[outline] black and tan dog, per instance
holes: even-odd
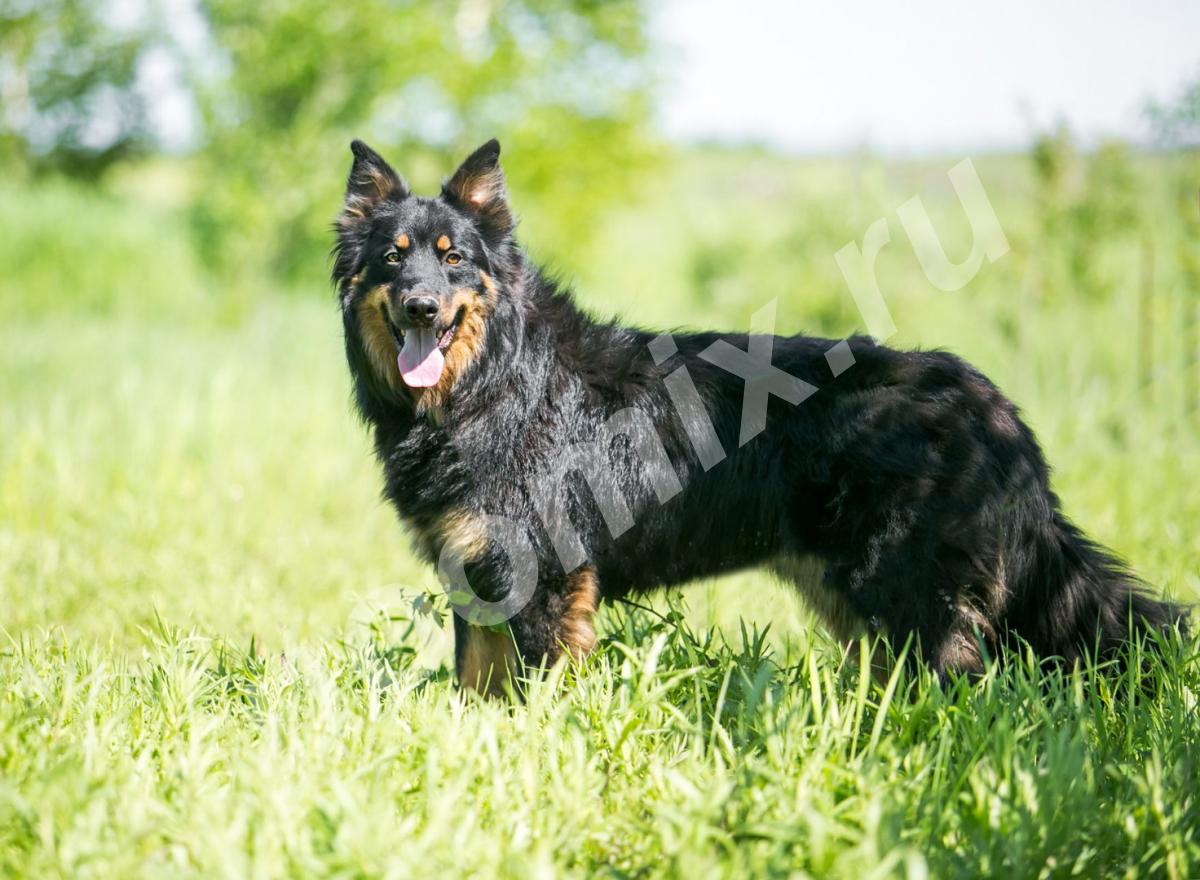
[[[854,337],[831,359],[834,340],[721,333],[654,334],[594,319],[525,257],[516,242],[495,140],[473,153],[433,198],[417,197],[379,155],[357,140],[344,207],[338,222],[335,272],[357,405],[370,427],[386,479],[385,493],[415,535],[418,550],[469,596],[454,619],[459,681],[482,692],[499,693],[508,671],[590,651],[596,637],[591,622],[600,600],[752,566],[765,566],[793,580],[839,637],[876,631],[899,643],[913,635],[921,656],[939,672],[978,670],[982,656],[1017,634],[1042,655],[1071,659],[1092,648],[1109,655],[1140,629],[1170,627],[1184,612],[1152,598],[1115,557],[1086,538],[1061,512],[1040,447],[1012,404],[981,373],[948,352],[900,352]],[[802,560],[816,557],[823,575],[805,580]]]

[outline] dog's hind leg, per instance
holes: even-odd
[[[991,606],[991,599],[983,597],[976,579],[961,566],[905,551],[905,547],[899,547],[876,565],[868,576],[861,577],[861,570],[839,573],[837,588],[859,615],[865,619],[870,632],[884,634],[895,650],[899,651],[911,636],[914,640],[912,658],[921,657],[943,680],[948,673],[977,674],[983,671],[984,657],[981,646],[996,643],[996,611]]]
[[[832,583],[832,574],[825,562],[816,557],[786,556],[776,560],[770,567],[780,578],[794,587],[810,609],[825,625],[833,636],[847,652],[847,661],[853,669],[860,662],[861,638],[870,632],[868,624],[847,599]],[[881,684],[886,682],[891,670],[877,643],[867,659],[872,676]]]
[[[787,556],[776,559],[770,567],[781,579],[795,587],[807,606],[822,620],[836,639],[845,643],[851,643],[867,631],[866,622],[839,590],[830,583],[830,573],[824,562],[814,557]]]

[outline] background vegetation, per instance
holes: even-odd
[[[874,683],[766,574],[748,573],[687,589],[682,605],[605,609],[597,654],[515,707],[464,700],[449,680],[449,627],[421,597],[437,589],[378,496],[378,474],[351,406],[324,254],[354,134],[376,143],[426,192],[475,143],[499,135],[526,243],[574,284],[587,307],[646,325],[744,327],[752,311],[777,296],[781,332],[845,333],[863,328],[832,255],[881,216],[893,223],[877,272],[902,344],[949,347],[978,363],[1022,406],[1056,466],[1055,485],[1075,519],[1131,560],[1148,581],[1185,600],[1200,599],[1200,391],[1200,167],[1195,150],[1197,89],[1157,112],[1163,149],[1077,148],[1066,128],[1044,134],[1028,155],[972,157],[1013,249],[956,294],[931,287],[894,220],[898,205],[920,194],[952,258],[971,242],[945,173],[961,156],[892,163],[869,154],[802,160],[751,149],[683,149],[658,143],[649,122],[659,61],[644,36],[645,8],[636,2],[425,5],[204,2],[191,39],[157,6],[2,1],[0,7],[0,607],[0,871],[9,876],[486,875],[1132,875],[1195,876],[1200,870],[1197,641],[1170,641],[1143,687],[1082,671],[1045,676],[1026,664],[942,690],[921,679]],[[198,125],[193,142],[167,149],[153,119],[163,78],[192,99]]]

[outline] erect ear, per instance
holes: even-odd
[[[362,141],[355,139],[351,144],[354,161],[348,178],[342,218],[352,223],[367,217],[385,200],[400,201],[410,194],[403,180],[382,157]]]
[[[491,139],[473,152],[443,186],[443,197],[476,215],[483,224],[498,232],[504,233],[512,229],[514,221],[508,206],[503,173],[499,163],[500,145],[496,139]]]

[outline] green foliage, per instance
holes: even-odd
[[[1151,105],[1150,113],[1164,145],[1175,149],[1177,153],[1169,186],[1173,194],[1172,219],[1176,221],[1175,256],[1180,268],[1180,299],[1179,320],[1183,337],[1181,370],[1188,379],[1184,391],[1185,407],[1193,413],[1200,413],[1200,76],[1181,91],[1176,100],[1165,105]]]
[[[1129,244],[1137,228],[1140,181],[1132,162],[1129,149],[1120,142],[1109,141],[1100,145],[1088,159],[1085,188],[1074,206],[1071,218],[1073,237],[1070,256],[1072,275],[1084,292],[1109,296],[1120,286],[1128,286],[1132,279],[1123,276],[1100,257]]]
[[[1119,267],[1125,263],[1123,251],[1136,244],[1131,235],[1137,227],[1143,182],[1127,145],[1117,141],[1105,141],[1089,154],[1078,153],[1065,125],[1037,139],[1031,151],[1042,230],[1044,291],[1053,298],[1079,293],[1089,297],[1111,296],[1116,289],[1133,284],[1133,277],[1121,273]],[[1105,258],[1116,253],[1113,262]]]
[[[0,264],[6,268],[0,279],[0,318],[8,320],[38,316],[154,315],[164,317],[206,303],[209,287],[184,225],[166,209],[65,179],[50,178],[32,185],[0,181]]]
[[[1039,204],[1046,218],[1053,219],[1057,208],[1060,213],[1066,200],[1070,174],[1078,160],[1074,142],[1069,129],[1065,124],[1060,124],[1052,131],[1038,136],[1035,140],[1030,153],[1038,189]]]
[[[1151,114],[1157,123],[1164,143],[1177,148],[1178,156],[1170,184],[1174,197],[1173,210],[1180,222],[1179,257],[1188,291],[1200,298],[1200,77],[1194,82],[1186,87],[1173,104],[1151,107]]]
[[[1108,141],[1101,144],[1092,155],[1088,164],[1085,194],[1077,207],[1078,215],[1077,223],[1085,235],[1110,238],[1127,234],[1137,227],[1138,192],[1141,183],[1133,166],[1130,149],[1119,141]]]
[[[643,4],[630,0],[614,3],[466,2],[454,8],[439,4],[396,4],[380,0],[338,6],[315,0],[255,3],[208,0],[202,5],[223,64],[223,74],[200,85],[208,141],[203,152],[206,184],[197,194],[195,221],[204,254],[226,269],[265,267],[272,275],[314,286],[328,268],[320,254],[329,246],[329,225],[340,203],[351,137],[361,136],[388,155],[418,188],[430,189],[436,175],[448,175],[468,151],[495,134],[508,154],[521,158],[508,167],[510,186],[519,202],[537,209],[531,223],[552,255],[567,258],[586,237],[601,207],[627,191],[639,164],[651,154],[643,129],[649,108]]]
[[[337,6],[313,0],[272,0],[262,3],[204,0],[199,4],[204,40],[187,48],[172,38],[157,0],[142,3],[0,0],[0,87],[5,99],[0,121],[0,164],[94,180],[124,160],[156,148],[143,76],[148,60],[184,73],[186,90],[171,100],[194,100],[201,119],[195,169],[199,183],[187,194],[191,234],[208,269],[249,297],[268,279],[296,283],[313,292],[323,288],[330,224],[340,202],[352,137],[364,137],[389,155],[426,192],[475,146],[492,136],[500,136],[507,154],[523,157],[509,175],[512,193],[531,207],[527,219],[545,256],[573,271],[603,209],[628,195],[659,152],[646,130],[655,87],[645,35],[647,7],[643,0],[547,2],[540,0],[466,0],[460,4],[368,2]]]
[[[924,675],[877,683],[809,618],[794,595],[760,571],[688,587],[685,606],[653,605],[667,620],[617,605],[603,610],[599,652],[515,706],[461,699],[452,685],[450,628],[432,570],[418,560],[380,492],[370,440],[352,413],[336,308],[262,290],[233,323],[186,243],[186,217],[171,206],[169,176],[119,181],[122,195],[102,196],[67,183],[7,184],[0,192],[0,249],[6,266],[0,356],[0,874],[18,876],[765,876],[1196,876],[1200,867],[1200,805],[1196,792],[1200,642],[1169,640],[1143,686],[1086,671],[1042,674],[1019,662],[975,685],[934,686]],[[1153,587],[1188,601],[1200,600],[1200,431],[1174,405],[1182,376],[1163,370],[1151,406],[1134,381],[1128,329],[1134,292],[1036,302],[1025,288],[1025,261],[1047,253],[1025,156],[975,163],[1014,249],[954,295],[933,289],[900,234],[880,253],[879,280],[904,345],[945,346],[975,361],[1019,402],[1055,465],[1054,484],[1075,521],[1128,558]],[[838,331],[859,327],[832,253],[898,204],[920,193],[952,258],[962,252],[961,211],[938,162],[891,165],[705,153],[670,164],[636,204],[604,216],[579,278],[585,304],[652,327],[685,323],[742,330],[751,312],[777,297],[780,332],[798,332],[828,318]],[[1147,185],[1136,227],[1181,236],[1184,215],[1167,204],[1174,157],[1134,159]],[[699,242],[725,248],[715,276],[735,281],[702,300],[688,276]],[[1163,288],[1180,284],[1180,266],[1163,256]],[[1136,275],[1136,255],[1115,251],[1123,272]]]
[[[1164,104],[1152,103],[1148,109],[1148,113],[1164,142],[1173,147],[1180,148],[1200,149],[1200,74],[1193,81],[1185,85],[1175,99]]]
[[[884,213],[882,194],[872,193],[869,211],[846,193],[857,186],[855,162],[795,162],[739,152],[705,150],[678,157],[669,173],[630,206],[612,214],[601,227],[595,252],[578,273],[584,290],[603,290],[594,301],[601,312],[624,310],[632,320],[676,326],[730,321],[732,315],[741,322],[773,297],[782,300],[781,315],[788,325],[819,334],[843,334],[863,329],[833,256],[840,247],[860,236],[870,210]]]
[[[95,178],[121,160],[145,150],[150,144],[145,97],[137,90],[138,64],[156,41],[153,31],[143,22],[115,25],[118,4],[85,0],[0,0],[0,92],[5,98],[0,120],[0,158],[77,177]]]

